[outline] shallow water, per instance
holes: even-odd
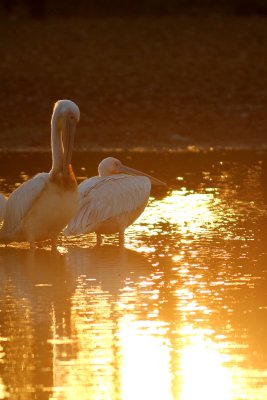
[[[267,154],[248,151],[168,154],[118,154],[122,161],[134,167],[151,173],[169,183],[168,191],[153,192],[148,206],[142,216],[126,233],[126,248],[120,251],[116,236],[106,237],[103,248],[94,248],[95,236],[89,235],[69,240],[60,237],[59,254],[52,254],[45,242],[34,253],[24,244],[0,247],[0,399],[161,400],[267,400],[267,252],[266,248],[267,232]],[[1,190],[7,194],[23,181],[37,172],[50,170],[50,154],[1,154]],[[95,174],[96,166],[104,154],[79,153],[74,155],[74,167],[79,180]]]

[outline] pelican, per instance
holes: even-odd
[[[7,199],[6,198],[4,195],[0,194],[0,223],[4,218],[5,212]]]
[[[69,100],[60,100],[55,103],[51,120],[52,168],[49,173],[40,173],[35,176],[18,187],[10,196],[7,201],[5,215],[2,229],[0,231],[0,242],[5,243],[26,241],[30,243],[30,248],[35,248],[35,242],[51,239],[52,243],[52,249],[56,248],[59,233],[64,228],[75,213],[78,205],[78,193],[76,180],[71,165],[71,160],[76,126],[80,117],[80,112],[78,106],[73,102]]]
[[[98,167],[99,176],[93,177],[84,181],[78,186],[79,196],[79,206],[75,216],[73,217],[64,231],[65,236],[78,235],[93,232],[97,234],[97,245],[101,245],[102,239],[101,234],[119,233],[119,245],[124,246],[124,231],[130,225],[139,217],[145,208],[149,198],[151,187],[151,183],[166,186],[165,183],[149,175],[135,169],[123,165],[120,160],[112,157],[108,157],[101,161]]]

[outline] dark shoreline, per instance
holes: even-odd
[[[267,34],[266,18],[258,16],[209,15],[186,15],[163,17],[91,18],[53,18],[43,21],[2,21],[0,28],[1,41],[0,48],[2,59],[0,65],[1,88],[0,107],[0,135],[2,148],[48,148],[50,144],[50,120],[54,101],[62,98],[70,98],[80,106],[81,114],[75,144],[76,148],[158,148],[185,149],[189,146],[204,147],[246,147],[259,148],[267,146],[267,64],[266,60]]]

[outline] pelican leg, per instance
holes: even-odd
[[[95,234],[97,235],[97,246],[100,246],[102,243],[102,237],[100,233]]]
[[[58,236],[51,239],[51,250],[53,251],[57,251],[57,248]]]
[[[119,245],[120,247],[124,247],[125,242],[125,238],[124,231],[125,230],[119,232]]]
[[[30,250],[35,250],[36,249],[36,245],[34,241],[31,240],[30,243]]]

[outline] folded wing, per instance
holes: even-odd
[[[76,235],[95,231],[97,226],[110,218],[126,213],[130,213],[137,209],[148,201],[151,185],[148,178],[140,176],[132,176],[124,174],[119,174],[106,177],[94,177],[86,180],[79,185],[79,206],[78,211],[75,216],[70,222],[65,230],[65,235]]]
[[[3,226],[1,230],[1,235],[13,235],[19,227],[23,219],[34,203],[42,192],[49,178],[49,173],[40,173],[35,176],[31,179],[25,182],[20,186],[10,195],[6,204],[5,216],[4,219]]]

